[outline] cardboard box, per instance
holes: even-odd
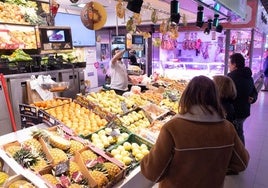
[[[81,153],[86,150],[90,150],[94,152],[98,157],[102,157],[106,162],[110,162],[115,164],[116,165],[120,168],[120,172],[113,178],[109,180],[109,182],[103,187],[107,188],[111,188],[112,187],[123,179],[125,178],[126,174],[126,166],[122,163],[117,160],[111,156],[107,154],[107,153],[92,145],[88,145],[83,149],[78,152],[76,156],[79,161],[80,161],[79,163],[84,166],[87,171],[89,171],[85,164],[84,163],[82,158]],[[97,184],[97,183],[93,178],[90,178],[92,182],[92,184]],[[89,175],[91,176],[90,173]]]

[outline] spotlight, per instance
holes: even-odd
[[[219,24],[218,25],[215,30],[217,32],[221,33],[223,29],[223,26]]]
[[[218,26],[219,22],[219,14],[214,14],[213,26],[216,27]]]
[[[80,0],[70,0],[71,3],[76,3]]]
[[[172,0],[170,3],[170,18],[171,22],[173,22],[177,24],[179,23],[180,19],[181,15],[180,17],[179,10],[179,4],[177,0]]]
[[[171,22],[173,22],[177,24],[178,24],[180,20],[180,16],[181,17],[179,13],[177,14],[172,14],[170,18]]]
[[[212,19],[210,19],[209,18],[207,27],[204,31],[204,33],[208,35],[209,34],[211,29],[212,29]]]
[[[210,18],[208,21],[208,29],[211,30],[212,28],[212,20]]]
[[[206,28],[205,27],[204,34],[209,35],[210,31],[210,29]]]
[[[197,26],[201,28],[202,28],[204,22],[203,21],[203,13],[204,7],[202,6],[198,6],[197,18],[196,25]]]
[[[140,14],[138,13],[140,13],[143,2],[143,0],[129,0],[126,8],[133,12]]]
[[[172,15],[173,14],[177,14],[179,11],[178,12],[179,8],[179,4],[177,0],[172,0],[170,3],[170,14]]]

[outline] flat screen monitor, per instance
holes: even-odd
[[[144,43],[144,39],[142,35],[132,35],[132,44],[143,44]]]
[[[66,26],[71,27],[72,35],[73,46],[76,47],[96,46],[96,35],[94,30],[90,30],[86,28],[83,24],[81,20],[80,15],[63,13],[57,13],[56,17],[55,18],[55,25],[58,26]]]
[[[46,52],[54,52],[66,50],[71,50],[73,49],[72,40],[71,28],[69,27],[57,27],[49,26],[47,27],[39,27],[40,45],[41,51]]]

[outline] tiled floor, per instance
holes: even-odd
[[[251,110],[251,115],[246,121],[244,125],[245,137],[246,143],[246,147],[250,154],[250,162],[248,168],[237,176],[227,176],[225,182],[224,188],[268,188],[268,92],[259,91],[258,101],[252,105]]]

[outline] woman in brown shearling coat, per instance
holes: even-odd
[[[143,158],[141,162],[141,172],[146,178],[154,182],[159,182],[159,188],[218,188],[223,187],[225,175],[228,169],[238,172],[245,170],[249,161],[249,155],[247,151],[238,136],[234,127],[229,121],[225,120],[224,112],[220,104],[218,93],[214,84],[210,78],[203,76],[197,76],[191,80],[183,93],[179,105],[179,113],[171,120],[164,125],[161,130],[158,138],[155,144],[150,151],[150,153]]]

